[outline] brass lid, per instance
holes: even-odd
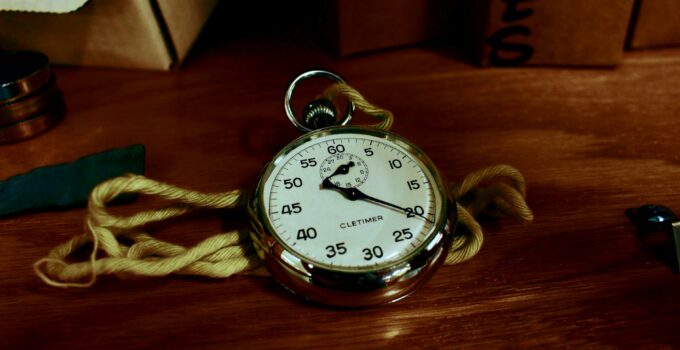
[[[34,92],[44,86],[51,79],[52,75],[47,56],[41,53],[29,51],[19,51],[17,52],[4,52],[0,53],[0,104],[4,104],[21,98]]]
[[[55,125],[63,118],[65,108],[62,94],[56,84],[56,80],[50,68],[47,56],[36,52],[24,51],[22,52],[0,52],[0,143],[14,142],[25,139],[43,132]]]
[[[61,94],[53,78],[48,83],[33,94],[6,104],[0,104],[0,127],[7,126],[31,117],[39,113],[50,109],[53,104],[57,103],[56,99],[61,99]]]
[[[20,141],[40,134],[48,130],[54,126],[63,118],[64,114],[63,103],[61,109],[54,109],[14,124],[8,126],[0,127],[0,143],[10,143]]]

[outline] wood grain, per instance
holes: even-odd
[[[125,279],[104,276],[90,289],[59,289],[46,286],[34,275],[30,266],[53,246],[82,231],[84,209],[32,213],[2,218],[0,227],[0,348],[305,348],[397,347],[402,348],[680,348],[680,278],[654,249],[641,243],[624,214],[625,208],[659,202],[680,211],[680,149],[676,142],[680,121],[680,50],[628,53],[621,67],[610,70],[545,68],[537,69],[480,69],[458,60],[444,49],[413,48],[338,61],[312,45],[254,38],[203,44],[178,72],[168,73],[60,67],[55,70],[69,109],[66,119],[51,132],[26,142],[0,146],[0,178],[114,147],[143,142],[147,148],[147,176],[205,192],[250,187],[264,163],[297,134],[284,117],[281,100],[288,80],[305,69],[323,67],[338,72],[372,101],[395,112],[395,130],[422,147],[451,181],[461,180],[468,172],[503,162],[519,168],[527,177],[529,202],[535,212],[536,222],[525,226],[508,221],[485,222],[486,242],[479,255],[467,263],[441,268],[423,288],[401,302],[365,310],[337,310],[308,304],[290,295],[268,278],[241,276],[224,280],[183,277]],[[243,225],[243,212],[204,212],[152,227],[155,236],[189,245],[217,231]],[[136,203],[115,209],[122,214],[162,204],[157,199],[141,198]]]

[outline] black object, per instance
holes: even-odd
[[[668,242],[662,242],[661,246],[668,250],[670,244],[672,252],[663,255],[673,255],[673,264],[676,272],[680,272],[680,220],[676,214],[668,207],[661,205],[644,205],[638,208],[631,208],[626,210],[626,215],[638,229],[643,239],[651,233],[662,231],[666,233]]]
[[[336,124],[336,114],[337,114],[335,106],[329,99],[316,99],[307,104],[303,110],[303,114],[305,126],[313,130],[334,125]]]
[[[144,146],[138,144],[106,151],[81,158],[73,162],[43,167],[32,170],[27,173],[11,177],[0,183],[0,216],[21,211],[47,208],[68,207],[86,203],[90,192],[98,184],[106,180],[129,173],[144,174],[145,150]]]
[[[640,230],[648,232],[658,230],[667,229],[672,222],[678,221],[678,217],[673,212],[670,208],[660,205],[644,205],[638,208],[631,208],[626,210],[626,215]]]

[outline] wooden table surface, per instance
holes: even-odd
[[[340,60],[313,45],[293,45],[278,41],[236,40],[200,46],[180,69],[172,73],[107,69],[56,67],[55,71],[69,109],[66,119],[52,131],[25,142],[0,146],[0,178],[107,149],[140,142],[147,146],[147,177],[202,191],[216,192],[252,186],[263,164],[298,133],[287,122],[282,109],[283,92],[291,78],[304,70],[322,67],[338,72],[373,102],[392,110],[396,116],[394,130],[422,147],[451,181],[458,181],[470,172],[493,164],[508,163],[523,171],[528,183],[528,201],[537,219],[527,226],[507,220],[484,223],[486,238],[482,251],[471,261],[441,268],[425,286],[408,298],[386,306],[360,310],[339,310],[311,305],[287,293],[270,278],[242,276],[221,280],[186,277],[127,279],[103,277],[90,289],[60,289],[45,285],[32,271],[32,263],[46,254],[50,248],[82,232],[85,209],[32,213],[0,219],[0,348],[157,348],[354,348],[358,347],[445,348],[665,348],[680,347],[680,277],[654,248],[640,241],[623,210],[647,203],[660,203],[680,210],[680,148],[676,139],[680,124],[680,49],[627,53],[623,64],[615,69],[526,68],[511,69],[482,69],[460,60],[443,48],[409,48]],[[203,212],[153,228],[154,236],[188,246],[223,229],[244,226],[243,213]],[[121,214],[158,206],[163,202],[144,196],[134,203],[114,209]]]

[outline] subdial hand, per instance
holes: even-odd
[[[358,200],[365,200],[381,204],[401,211],[407,214],[407,217],[418,216],[424,219],[430,223],[434,223],[430,219],[407,208],[402,207],[371,196],[367,195],[361,191],[355,188],[348,188],[340,187],[331,182],[330,178],[336,174],[334,174],[323,180],[322,185],[321,184],[322,189],[331,189],[336,190],[343,194],[346,198],[353,201]],[[337,173],[340,168],[335,172]]]
[[[341,165],[337,168],[335,172],[325,179],[327,180],[337,175],[345,175],[349,173],[349,168],[355,166],[355,162],[351,161],[346,164],[342,165]]]

